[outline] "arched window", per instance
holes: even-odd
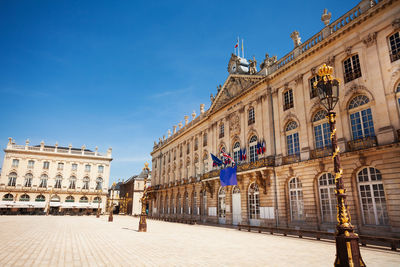
[[[250,139],[249,144],[249,148],[250,162],[254,162],[258,160],[257,147],[257,136],[253,135]]]
[[[238,163],[240,160],[240,143],[238,142],[236,142],[233,147],[233,158],[236,163]]]
[[[45,200],[45,196],[43,195],[38,195],[35,199],[36,202],[44,202]]]
[[[55,180],[55,184],[54,188],[61,188],[62,184],[62,177],[61,175],[57,175]]]
[[[319,110],[314,116],[312,120],[314,129],[315,144],[317,149],[326,147],[331,146],[330,134],[330,130],[328,121],[326,117],[327,112],[324,110]]]
[[[248,201],[249,215],[249,219],[259,219],[260,217],[260,212],[259,193],[259,188],[257,184],[256,183],[252,183],[249,188],[248,195]]]
[[[400,59],[400,35],[399,30],[388,37],[389,45],[389,50],[391,62],[393,62],[399,59]]]
[[[19,200],[20,201],[30,201],[30,196],[26,194],[25,194],[21,195],[21,196]]]
[[[289,183],[289,192],[290,204],[291,220],[294,221],[299,220],[303,220],[304,216],[304,207],[303,198],[302,185],[299,178],[292,178]]]
[[[203,216],[207,216],[208,212],[207,211],[207,195],[206,190],[203,190],[202,193],[202,214]]]
[[[198,215],[197,212],[197,193],[195,190],[192,194],[192,214],[194,215]]]
[[[70,195],[71,196],[67,196],[66,199],[65,203],[66,202],[74,202],[75,201],[74,197]]]
[[[102,188],[103,179],[100,177],[99,176],[96,180],[96,190],[101,190]]]
[[[323,222],[330,222],[332,223],[336,221],[336,212],[337,214],[336,208],[337,202],[335,194],[335,180],[334,176],[330,173],[325,173],[320,177],[318,181],[320,197],[321,213]]]
[[[88,198],[86,196],[82,196],[79,201],[81,203],[87,203],[88,202]]]
[[[351,126],[353,140],[355,140],[366,137],[375,136],[374,129],[373,120],[372,116],[371,109],[368,105],[369,101],[368,97],[364,95],[358,95],[350,101],[348,109],[349,109]]]
[[[8,186],[16,186],[16,184],[17,174],[14,172],[13,172],[9,174],[8,181]]]
[[[9,194],[4,195],[2,200],[5,201],[13,201],[14,200],[14,196],[12,194],[8,193]]]
[[[223,218],[222,219],[226,217],[226,192],[225,187],[221,187],[219,190],[218,197],[218,214],[219,218]]]
[[[30,187],[32,186],[32,182],[33,176],[31,173],[27,173],[25,176],[24,187]]]
[[[87,189],[85,190],[89,189],[89,181],[90,181],[89,177],[84,177],[83,180],[83,185],[82,189]]]
[[[287,154],[290,155],[297,155],[300,153],[299,144],[299,137],[297,129],[298,127],[297,123],[294,121],[290,121],[287,125],[285,129],[286,134],[287,148]]]
[[[250,107],[248,111],[248,125],[254,124],[255,122],[255,114],[254,107]]]
[[[386,225],[389,223],[387,211],[386,204],[385,194],[381,174],[379,170],[371,167],[367,167],[369,168],[365,168],[358,173],[358,182],[361,206],[364,224],[377,225]]]
[[[180,193],[178,193],[177,198],[177,212],[175,213],[180,214],[182,214],[182,208],[181,201],[181,197]]]
[[[99,197],[94,197],[93,202],[94,203],[101,203],[102,201],[103,200]]]
[[[48,176],[46,174],[42,174],[40,180],[40,182],[39,187],[42,188],[47,188],[47,184]]]
[[[71,176],[69,180],[70,181],[69,188],[70,189],[75,189],[76,187],[76,178],[75,176]]]
[[[189,203],[188,192],[186,191],[184,195],[184,213],[186,214],[190,214],[189,209]]]
[[[60,197],[56,195],[55,195],[51,197],[50,202],[60,202]]]

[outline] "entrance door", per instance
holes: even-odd
[[[221,187],[219,191],[218,198],[218,220],[219,224],[225,224],[226,222],[226,204],[225,200],[226,194],[225,187]]]
[[[236,186],[233,188],[232,195],[232,220],[233,225],[238,225],[240,222],[241,224],[241,201],[240,190],[238,186]]]

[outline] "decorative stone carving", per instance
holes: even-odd
[[[361,166],[366,165],[366,158],[364,154],[360,153],[359,156],[359,161],[361,165]]]
[[[364,38],[362,39],[363,43],[368,47],[369,47],[376,43],[377,32],[374,32],[369,34]]]
[[[270,54],[266,53],[264,61],[260,64],[260,67],[261,69],[270,67],[272,65],[277,61],[277,56],[269,57],[269,55]]]
[[[257,61],[256,61],[254,56],[253,55],[253,60],[249,60],[250,64],[249,65],[249,74],[252,75],[257,73]]]
[[[185,123],[185,127],[187,125],[189,121],[188,122],[189,117],[190,116],[186,115],[184,117]]]
[[[214,188],[214,182],[212,181],[206,181],[205,184],[205,188],[207,192],[211,195],[211,198],[213,198]]]
[[[326,25],[324,26],[328,26],[330,22],[331,16],[331,12],[327,13],[327,9],[325,8],[323,13],[321,17],[321,21]]]
[[[204,109],[205,105],[204,104],[200,104],[200,113],[202,114],[206,111]]]
[[[352,46],[349,46],[345,48],[345,52],[347,56],[350,56],[352,52]]]
[[[326,61],[326,65],[331,66],[333,67],[335,62],[335,56],[333,55],[334,56],[329,56],[327,60]]]
[[[325,165],[322,159],[321,161],[320,159],[319,164],[319,170],[320,172],[324,172],[325,170]]]
[[[169,128],[167,133],[168,135],[168,139],[171,135],[171,132]]]
[[[196,116],[196,113],[193,109],[192,115],[191,113],[192,119],[193,120],[194,120]]]
[[[229,129],[231,136],[238,135],[239,135],[241,131],[240,124],[240,119],[238,114],[236,113],[235,113],[230,116],[229,127],[230,127]]]
[[[291,33],[290,37],[292,38],[294,45],[295,48],[301,45],[301,37],[299,36],[299,32],[297,31],[295,31]]]
[[[395,19],[392,23],[392,26],[395,30],[400,29],[400,18]]]
[[[179,122],[178,127],[179,125],[179,129],[181,129],[183,125],[182,122]]]
[[[311,68],[311,72],[313,76],[316,75],[316,67],[312,67],[314,68]]]
[[[177,133],[176,132],[177,126],[175,125],[173,125],[173,134]]]
[[[303,74],[298,74],[295,79],[295,85],[301,84],[303,80]]]

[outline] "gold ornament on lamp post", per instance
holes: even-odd
[[[319,79],[312,85],[317,89],[321,104],[327,111],[327,117],[329,121],[331,135],[330,135],[332,147],[332,158],[334,163],[335,181],[335,193],[337,200],[337,219],[338,223],[336,227],[336,232],[335,236],[336,244],[336,258],[333,266],[342,266],[351,267],[366,266],[361,256],[359,246],[359,237],[354,231],[354,227],[351,223],[350,213],[347,209],[346,198],[346,191],[342,175],[343,171],[340,162],[340,150],[337,144],[336,123],[336,113],[333,111],[339,99],[339,81],[332,76],[333,68],[324,64],[318,71]]]
[[[146,232],[147,230],[147,224],[146,220],[147,218],[147,214],[146,210],[148,197],[147,194],[147,188],[146,183],[147,185],[147,180],[150,170],[148,166],[150,165],[146,161],[145,166],[143,169],[144,177],[144,188],[143,195],[141,199],[142,206],[141,211],[139,223],[139,227],[138,231],[141,232]]]

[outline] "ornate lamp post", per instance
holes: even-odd
[[[313,86],[318,90],[318,95],[321,103],[328,113],[327,116],[329,122],[331,134],[332,151],[333,153],[332,158],[334,162],[335,182],[336,187],[335,192],[337,200],[337,219],[338,223],[336,229],[336,258],[334,264],[336,266],[347,266],[351,267],[356,266],[365,266],[360,253],[359,244],[359,237],[354,231],[354,227],[351,223],[350,215],[347,209],[346,198],[346,191],[343,180],[342,175],[343,170],[341,168],[340,161],[339,148],[337,144],[336,125],[336,113],[333,111],[339,99],[339,81],[332,76],[333,68],[324,64],[324,65],[318,69],[319,80],[315,82]]]
[[[150,170],[148,166],[150,164],[146,162],[145,165],[144,169],[143,167],[144,177],[144,188],[143,195],[141,199],[142,206],[141,211],[138,231],[141,232],[146,232],[147,230],[147,224],[146,220],[147,216],[146,210],[148,197],[147,194],[147,188],[146,183],[147,185],[147,180]]]
[[[112,185],[112,192],[111,201],[109,209],[109,216],[108,220],[109,222],[113,222],[113,211],[114,201],[113,203],[114,199],[114,190],[116,185],[115,181]]]

